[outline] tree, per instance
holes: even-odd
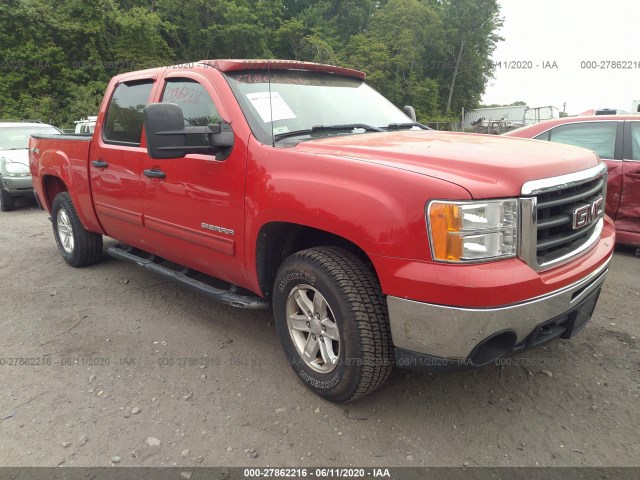
[[[344,51],[344,60],[347,64],[364,71],[368,74],[368,81],[398,106],[413,105],[419,117],[424,118],[437,114],[439,101],[438,82],[426,76],[425,59],[438,53],[442,45],[437,40],[442,37],[442,25],[436,11],[428,5],[417,0],[390,0],[386,5],[375,12],[370,20],[367,32],[354,36]]]
[[[479,103],[478,108],[493,108],[498,107],[519,106],[526,106],[527,104],[526,102],[522,101],[518,101],[508,104],[492,104],[488,105],[480,104]]]
[[[472,98],[472,104],[474,93],[477,98],[483,91],[487,81],[492,75],[491,56],[498,42],[503,39],[495,32],[503,25],[497,0],[441,0],[440,5],[442,21],[445,27],[445,36],[447,43],[446,56],[452,63],[452,67],[447,84],[447,99],[444,110],[446,114],[450,112],[454,98],[454,92],[459,76],[464,73],[468,74],[466,78],[474,83],[474,89],[468,91]],[[479,81],[473,78],[479,76]]]
[[[495,33],[502,23],[496,0],[91,0],[1,0],[0,10],[0,117],[50,120],[59,125],[72,126],[74,120],[97,112],[106,84],[113,75],[134,69],[218,58],[285,58],[351,66],[367,72],[367,81],[398,106],[413,105],[421,120],[443,119],[452,109],[476,107],[492,73],[490,57],[500,37]]]
[[[114,42],[116,11],[116,7],[112,0],[96,0],[88,3],[83,0],[36,0],[47,5],[51,12],[50,16],[44,20],[43,28],[49,28],[55,45],[62,49],[66,58],[66,69],[67,81],[82,83],[97,80],[107,80],[118,71],[108,65],[112,62],[112,47]],[[30,3],[25,0],[25,4]]]
[[[107,86],[107,82],[98,81],[94,81],[84,85],[78,85],[73,88],[69,95],[68,102],[60,117],[60,124],[72,126],[75,121],[91,115],[97,115],[99,111],[100,105]]]
[[[141,7],[135,7],[127,11],[117,11],[115,22],[116,30],[113,52],[115,63],[118,67],[128,71],[163,65],[171,62],[173,54],[163,37],[163,24],[158,14]]]
[[[59,98],[66,88],[66,76],[65,72],[66,60],[63,49],[55,43],[50,27],[46,28],[48,21],[54,13],[52,8],[43,1],[26,2],[19,0],[10,0],[0,4],[0,57],[2,61],[0,68],[0,118],[11,119],[50,119],[60,109]]]

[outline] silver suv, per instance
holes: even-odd
[[[28,147],[30,136],[35,133],[42,134],[61,134],[60,130],[50,125],[39,123],[15,122],[0,122],[0,210],[4,212],[14,209],[14,198],[22,196],[29,197],[33,196],[32,180],[29,165]]]

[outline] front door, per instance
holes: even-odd
[[[245,283],[243,254],[244,216],[245,147],[237,140],[231,155],[226,160],[217,161],[214,155],[188,154],[184,158],[162,159],[145,158],[143,168],[144,202],[144,219],[147,237],[153,245],[152,251],[167,259],[236,284]],[[175,103],[182,108],[186,126],[206,125],[220,121],[219,110],[212,99],[213,87],[205,78],[197,74],[185,74],[185,76],[166,78],[161,87],[161,101]],[[190,135],[187,140],[189,145],[206,145],[207,138]]]
[[[142,209],[142,189],[141,176],[143,163],[146,156],[146,148],[140,148],[143,125],[143,108],[149,102],[154,83],[150,79],[124,83],[117,85],[104,118],[101,137],[93,140],[89,165],[92,191],[97,215],[107,235],[128,244],[144,248],[144,231]]]
[[[627,121],[625,131],[625,139],[627,139],[623,164],[623,182],[621,199],[616,220],[616,227],[621,233],[628,232],[633,233],[636,240],[630,243],[640,243],[640,121]]]

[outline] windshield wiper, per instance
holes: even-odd
[[[366,131],[373,131],[380,132],[385,131],[381,128],[375,127],[365,124],[356,123],[352,124],[332,125],[323,125],[315,126],[310,129],[305,129],[288,132],[279,133],[274,135],[274,140],[278,141],[285,138],[304,135],[311,135],[314,133],[334,131],[351,131],[357,129],[362,129]]]
[[[413,127],[418,127],[424,130],[430,130],[432,129],[420,123],[414,122],[408,122],[406,123],[392,123],[388,124],[386,128],[389,130],[394,130],[409,129]]]

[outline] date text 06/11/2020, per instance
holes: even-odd
[[[313,477],[322,478],[392,478],[389,469],[385,468],[301,468],[268,468],[247,468],[243,470],[243,477],[247,479],[272,478],[276,477],[301,478]]]

